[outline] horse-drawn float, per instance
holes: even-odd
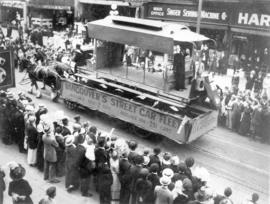
[[[81,106],[104,113],[112,117],[128,123],[130,128],[137,133],[139,132],[146,136],[150,134],[158,134],[180,143],[189,143],[216,127],[217,123],[216,99],[208,80],[198,71],[198,63],[190,62],[190,66],[194,66],[192,78],[187,73],[187,68],[184,62],[180,67],[175,63],[176,53],[180,53],[179,48],[185,47],[189,49],[190,53],[188,57],[192,58],[195,43],[209,39],[204,36],[190,31],[188,27],[178,24],[174,24],[157,21],[115,16],[88,23],[88,36],[94,39],[94,55],[87,67],[82,67],[76,75],[77,80],[61,79],[61,96],[66,104],[77,106]],[[184,69],[185,76],[182,89],[175,88],[175,84],[179,82],[180,78],[175,76],[177,71],[174,69]]]

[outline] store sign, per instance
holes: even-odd
[[[13,55],[12,51],[8,50],[3,50],[1,51],[0,52],[0,91],[1,89],[5,89],[16,86],[15,85],[15,79],[13,61]]]
[[[237,22],[235,22],[239,25],[248,26],[253,26],[265,28],[270,28],[270,14],[262,14],[247,12],[240,12],[238,13]]]
[[[181,5],[165,5],[157,4],[159,5],[150,4],[148,7],[148,17],[151,18],[159,18],[171,20],[187,21],[191,21],[193,22],[197,20],[198,14],[197,8],[183,6]],[[207,22],[220,23],[227,24],[229,20],[229,15],[227,10],[225,9],[203,9],[201,13],[201,21],[203,22]]]
[[[25,3],[21,1],[2,1],[4,0],[0,1],[0,6],[11,7],[13,7],[23,9]]]

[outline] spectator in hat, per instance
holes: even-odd
[[[62,127],[58,126],[55,130],[55,136],[56,142],[60,145],[57,147],[56,148],[57,161],[56,164],[56,175],[57,177],[61,177],[64,176],[65,172],[65,139],[62,134]]]
[[[148,173],[149,175],[149,171],[147,168],[143,168],[140,170],[139,177],[135,184],[135,188],[137,193],[136,198],[136,204],[149,204],[150,201],[151,203],[151,197],[152,183],[147,179]]]
[[[153,154],[152,155],[151,154],[149,158],[150,158],[149,166],[152,166],[150,165],[154,163],[158,164],[159,168],[158,172],[159,170],[160,172],[161,166],[161,162],[159,156],[160,152],[161,154],[161,149],[159,147],[155,147],[153,150]]]
[[[40,120],[37,126],[38,137],[37,154],[37,161],[36,165],[39,170],[43,172],[44,168],[44,147],[43,138],[42,140],[44,133],[45,135],[44,126],[48,126],[46,119],[47,115],[45,113],[40,115]]]
[[[131,164],[135,165],[135,158],[137,157],[138,153],[136,151],[138,145],[137,142],[136,142],[132,140],[128,142],[129,149],[130,151],[128,155],[128,160],[129,160]]]
[[[64,117],[62,120],[62,132],[61,133],[63,137],[66,137],[67,135],[71,135],[71,128],[69,126],[69,121],[68,117]]]
[[[61,182],[55,178],[56,176],[56,163],[57,161],[56,148],[60,146],[59,145],[56,140],[54,135],[53,134],[49,125],[45,125],[44,127],[44,131],[45,133],[42,137],[42,138],[44,145],[44,169],[44,180],[49,180],[50,183],[56,183]]]
[[[131,178],[132,178],[130,182],[131,182],[131,204],[135,204],[136,202],[136,198],[137,194],[135,186],[136,182],[140,175],[140,172],[142,168],[143,158],[144,157],[138,154],[137,155],[134,159],[135,165],[132,165],[130,169]]]
[[[170,168],[171,166],[171,154],[169,152],[165,152],[161,161],[161,169],[163,170],[167,168]]]
[[[91,126],[88,133],[89,138],[91,138],[94,144],[97,144],[97,130],[96,126]]]
[[[98,188],[99,193],[100,203],[101,204],[110,204],[111,202],[111,186],[113,183],[113,178],[109,165],[106,163],[105,162],[99,170],[98,183],[99,190]]]
[[[0,168],[0,204],[3,204],[4,196],[4,191],[6,190],[6,186],[4,178],[5,176],[5,174],[1,167]]]
[[[28,120],[28,122],[26,126],[26,133],[28,137],[27,139],[28,149],[27,162],[30,166],[34,166],[36,165],[37,157],[37,153],[38,137],[38,133],[36,127],[36,120],[35,116],[30,116]]]
[[[42,114],[46,114],[48,111],[45,105],[43,104],[39,104],[38,107],[38,109],[35,114],[36,120],[36,125],[38,125],[40,121],[40,117]]]
[[[214,204],[227,204],[225,203],[229,204],[233,204],[233,203],[230,197],[232,194],[232,189],[229,187],[228,187],[224,189],[224,194],[222,195],[216,195],[214,198]]]
[[[158,176],[159,170],[159,165],[155,163],[154,163],[150,165],[149,169],[149,173],[147,177],[147,181],[148,180],[150,181],[152,185],[150,199],[149,198],[149,203],[151,203],[151,204],[155,202],[154,190],[156,186],[160,185],[159,179],[161,178]]]
[[[74,122],[75,124],[79,124],[81,127],[81,119],[80,115],[76,115],[75,117],[74,115]]]
[[[179,162],[179,157],[175,155],[176,156],[171,157],[171,167],[170,168],[174,171],[172,172],[177,173],[179,170],[179,166],[180,160]]]
[[[15,106],[13,110],[14,111],[13,114],[14,114],[12,120],[14,124],[13,125],[15,137],[15,142],[16,140],[18,145],[20,153],[26,153],[26,151],[24,147],[25,133],[25,124],[24,115],[22,111],[21,111]]]
[[[202,186],[197,192],[195,192],[194,196],[196,201],[205,203],[213,203],[212,195],[209,191],[209,190],[206,186]],[[223,203],[225,204],[227,202]]]
[[[12,197],[13,204],[33,204],[33,202],[30,196],[32,193],[32,189],[29,183],[24,179],[23,178],[25,175],[25,169],[19,164],[14,163],[14,165],[10,166],[10,177],[12,180],[9,184],[8,194]]]
[[[182,181],[183,185],[183,192],[186,196],[187,194],[188,199],[190,200],[194,200],[194,194],[192,181],[188,178],[186,178]]]
[[[75,183],[74,182],[74,187],[75,189],[79,187],[79,184],[80,184],[81,188],[80,187],[81,195],[86,197],[90,197],[93,195],[89,193],[88,194],[89,187],[88,189],[89,181],[88,177],[89,171],[88,173],[86,158],[85,153],[86,155],[86,149],[84,145],[85,137],[85,135],[83,134],[79,134],[77,142],[78,144],[76,147],[76,157],[75,164],[77,167],[74,173],[77,174],[76,171],[77,170],[79,175],[79,179],[80,183]]]
[[[54,201],[54,199],[56,195],[56,187],[53,186],[49,187],[46,191],[46,197],[40,200],[39,203],[40,204],[52,204],[56,203]]]
[[[250,198],[244,201],[243,204],[257,204],[257,202],[259,199],[259,195],[257,193],[253,193],[251,196],[251,200]]]
[[[78,175],[76,175],[77,170],[75,169],[79,167],[76,166],[76,146],[73,144],[74,138],[72,135],[70,135],[66,137],[65,142],[65,151],[66,155],[65,170],[66,175],[65,178],[65,186],[68,192],[70,192],[74,189],[78,179]]]
[[[131,177],[131,173],[130,171],[131,165],[128,159],[128,155],[127,152],[123,152],[119,162],[119,178],[121,186],[120,193],[120,204],[125,204],[129,202],[130,196],[131,190],[130,192],[131,186],[130,180],[132,179]]]
[[[114,150],[112,150],[110,161],[110,167],[113,179],[113,182],[111,186],[111,203],[119,203],[120,199],[120,192],[121,186],[120,181],[118,176],[119,174],[119,159],[118,152]]]
[[[165,176],[160,178],[160,183],[161,185],[155,187],[154,193],[155,197],[155,204],[172,204],[173,202],[173,196],[172,192],[168,189],[168,185],[171,183],[171,179],[170,178]]]
[[[102,172],[103,167],[106,163],[109,167],[109,157],[108,153],[105,149],[105,139],[102,139],[98,141],[98,144],[95,150],[95,155],[96,161],[95,159],[96,165],[96,170],[97,174],[96,181],[96,186],[97,190],[100,189],[97,182],[100,176],[102,176],[101,172]]]
[[[193,157],[189,157],[185,159],[185,163],[187,168],[186,169],[186,173],[187,175],[191,180],[192,174],[191,168],[194,166],[195,161]]]
[[[185,163],[181,162],[178,166],[178,172],[174,173],[173,177],[172,178],[172,182],[175,182],[179,180],[183,181],[185,178],[189,178],[187,175],[186,170],[187,172],[187,167]]]

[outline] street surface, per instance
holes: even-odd
[[[181,145],[169,140],[165,138],[157,139],[142,139],[137,137],[130,133],[125,129],[118,128],[113,119],[108,119],[102,114],[96,114],[96,112],[83,110],[72,111],[66,108],[61,100],[57,103],[51,102],[49,96],[49,90],[44,90],[42,99],[36,99],[33,95],[29,95],[36,104],[43,103],[48,107],[49,113],[53,121],[54,113],[59,110],[63,110],[67,116],[71,118],[76,114],[82,115],[82,121],[89,121],[103,131],[109,132],[112,128],[116,128],[113,134],[128,140],[133,139],[140,143],[139,151],[146,147],[151,149],[156,146],[160,146],[163,151],[168,151],[179,156],[181,160],[188,156],[194,156],[197,166],[203,166],[207,168],[211,175],[211,179],[210,184],[216,192],[221,193],[225,187],[230,186],[233,190],[232,198],[236,203],[240,203],[246,197],[255,192],[259,193],[260,197],[260,203],[269,203],[269,163],[270,151],[269,146],[256,142],[251,141],[247,138],[241,136],[223,128],[217,128],[197,140],[191,144],[187,145]],[[35,203],[44,195],[46,188],[51,185],[43,181],[43,175],[34,168],[28,166],[26,162],[26,155],[19,153],[16,146],[7,146],[0,143],[0,150],[1,159],[0,164],[7,170],[6,165],[9,161],[16,161],[20,163],[25,167],[27,172],[26,177],[32,186],[33,190],[33,199]],[[64,202],[67,204],[72,203],[98,203],[98,195],[96,194],[91,198],[84,198],[77,192],[70,194],[65,191],[63,177],[61,183],[57,184],[57,195],[56,199],[57,203]],[[20,91],[27,92],[30,86],[29,84],[23,86],[18,84],[24,75],[24,73],[20,73],[16,70],[16,79],[17,87],[11,90],[16,93]],[[5,192],[5,203],[11,203],[11,199]],[[6,182],[8,185],[9,179],[8,170],[6,173]]]
[[[210,184],[216,192],[222,193],[225,187],[230,186],[233,190],[232,198],[234,202],[240,204],[242,200],[254,192],[259,193],[260,197],[259,203],[270,203],[269,196],[269,182],[270,152],[269,145],[265,145],[258,142],[251,141],[247,138],[223,128],[217,128],[197,140],[191,144],[187,145],[181,145],[167,139],[142,139],[135,136],[123,128],[118,127],[114,119],[109,119],[102,114],[96,114],[96,112],[81,110],[72,111],[66,108],[61,100],[57,103],[50,102],[49,91],[43,91],[43,95],[42,99],[36,99],[33,95],[31,96],[35,104],[43,103],[47,106],[52,120],[56,111],[63,110],[67,116],[71,117],[79,113],[82,117],[82,121],[89,121],[100,129],[108,132],[115,127],[114,135],[128,140],[132,139],[136,140],[140,144],[139,151],[146,147],[151,149],[156,146],[160,146],[163,151],[168,151],[179,156],[181,160],[188,156],[194,156],[197,165],[206,167],[211,172],[211,179]],[[0,141],[0,154],[1,158],[0,163],[6,169],[6,183],[8,186],[9,178],[9,174],[6,166],[7,162],[16,161],[22,164],[27,169],[26,178],[30,183],[33,189],[32,197],[36,204],[45,193],[46,188],[51,185],[43,181],[43,175],[34,168],[28,166],[26,162],[26,155],[19,153],[17,147],[13,145],[9,146],[3,145]],[[98,195],[96,194],[91,198],[84,198],[77,192],[68,195],[64,187],[64,181],[62,177],[61,183],[55,185],[57,189],[56,203],[63,203],[67,204],[76,203],[98,203]],[[30,86],[29,84],[21,86],[18,83],[25,74],[16,72],[16,79],[17,87],[11,90],[17,93],[21,91],[27,92]],[[230,77],[222,76],[215,76],[214,81],[218,81],[221,87],[229,86],[231,81]],[[5,191],[5,204],[12,203],[11,199]],[[242,80],[240,87],[244,87],[244,81]]]

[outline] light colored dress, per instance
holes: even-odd
[[[111,187],[111,195],[112,201],[111,199],[111,204],[119,204],[120,194],[121,185],[118,177],[119,171],[119,159],[113,160],[111,157],[110,162],[110,168],[112,173],[113,179],[113,183]]]

